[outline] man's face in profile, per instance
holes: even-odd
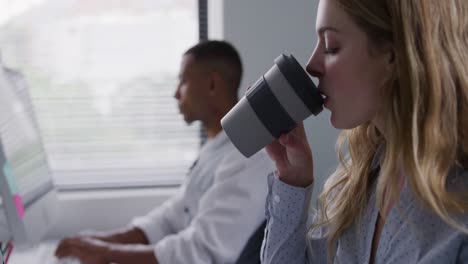
[[[209,75],[201,63],[196,62],[192,55],[188,54],[183,56],[179,72],[179,83],[174,97],[177,99],[180,113],[184,116],[184,120],[189,124],[194,121],[203,120],[204,115],[209,114],[207,110],[206,112],[208,101],[207,103],[209,88]]]

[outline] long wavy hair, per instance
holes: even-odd
[[[395,69],[382,89],[382,106],[376,117],[385,129],[385,137],[378,131],[372,121],[353,129],[342,132],[337,143],[337,150],[340,164],[334,173],[327,181],[319,200],[319,222],[311,228],[326,225],[328,230],[329,256],[336,250],[336,243],[340,236],[352,225],[360,220],[368,202],[371,185],[373,181],[370,164],[379,146],[384,145],[376,190],[377,204],[381,210],[386,200],[395,198],[399,195],[400,185],[396,177],[402,168],[408,184],[419,200],[448,224],[468,234],[467,226],[457,221],[455,215],[468,212],[468,195],[463,192],[452,192],[447,189],[447,178],[453,168],[458,167],[464,169],[468,169],[468,83],[468,0],[334,0],[368,36],[371,49],[378,48],[389,44],[393,46]],[[342,150],[345,144],[348,148],[348,155],[344,158]]]

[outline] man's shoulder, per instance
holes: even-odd
[[[230,143],[228,148],[226,148],[226,151],[223,156],[222,161],[225,162],[236,162],[240,164],[243,164],[251,166],[257,163],[270,163],[272,162],[270,158],[268,156],[265,150],[263,149],[259,151],[250,157],[246,157]]]
[[[226,148],[220,161],[217,165],[217,172],[224,172],[228,169],[233,174],[241,170],[248,170],[257,171],[261,174],[263,171],[270,172],[274,170],[274,164],[268,156],[265,150],[261,150],[254,155],[248,158],[244,156],[231,144],[231,146]]]

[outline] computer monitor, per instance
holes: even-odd
[[[6,241],[13,240],[15,246],[26,246],[33,245],[40,241],[53,224],[56,199],[56,195],[43,144],[39,131],[25,79],[22,74],[5,66],[0,56],[0,194],[1,198],[0,213],[0,241]]]

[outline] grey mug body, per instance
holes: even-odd
[[[319,114],[323,109],[323,99],[317,88],[304,70],[292,55],[288,56],[283,54],[274,60],[275,63],[269,70],[255,82],[235,106],[222,118],[221,123],[223,129],[234,145],[244,156],[249,157],[251,156],[284,134],[289,132],[305,119],[310,116]]]

